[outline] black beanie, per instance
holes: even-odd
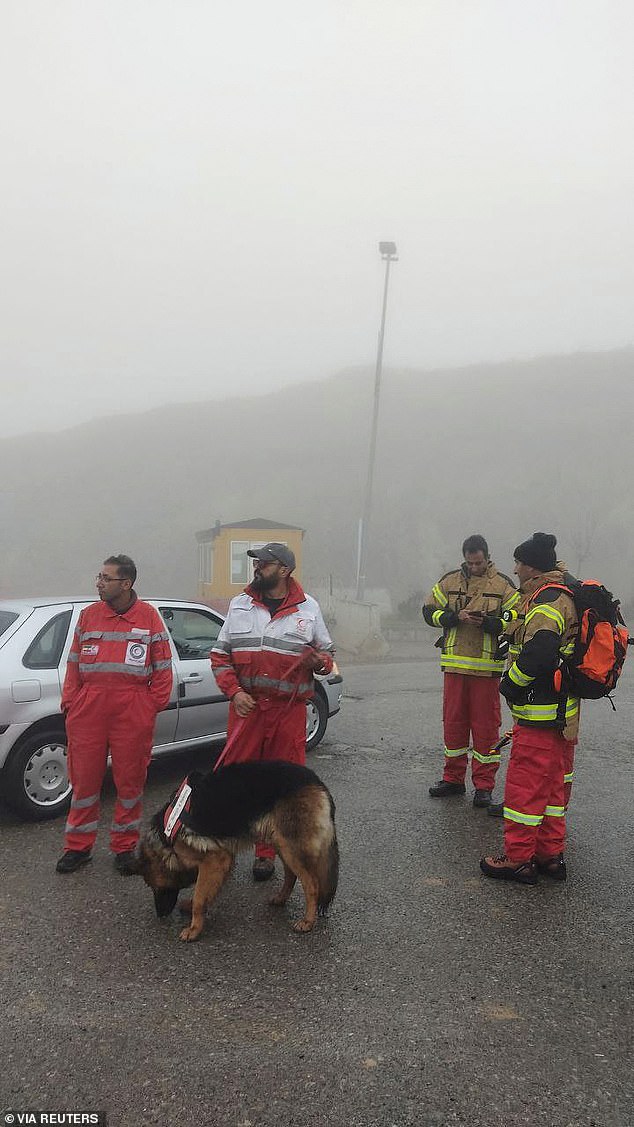
[[[541,532],[535,532],[532,537],[520,544],[514,551],[514,559],[541,572],[546,572],[555,569],[557,560],[555,551],[556,539],[554,535]]]

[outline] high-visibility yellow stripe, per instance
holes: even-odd
[[[565,814],[565,807],[561,806],[552,806],[548,805],[545,810],[545,816],[554,817],[563,817]]]
[[[563,634],[565,630],[565,623],[562,615],[552,606],[544,604],[539,604],[530,610],[525,619],[525,627],[538,613],[550,619],[556,623],[559,633]]]
[[[434,625],[439,626],[441,625],[440,618],[445,613],[445,609],[436,609],[432,614],[432,621]]]
[[[452,652],[455,643],[457,631],[456,627],[452,627],[449,631],[446,638],[443,659],[447,654]]]
[[[488,659],[480,658],[470,658],[455,654],[445,652],[441,657],[441,668],[449,667],[451,669],[458,669],[484,671],[499,671],[503,668],[504,662],[504,658],[498,661],[493,658]]]
[[[574,772],[572,771],[564,774],[564,783],[572,783],[574,776]]]
[[[448,749],[446,746],[444,753],[446,757],[457,757],[468,754],[469,747],[457,749]]]
[[[509,610],[517,604],[520,600],[520,596],[519,592],[515,592],[514,594],[509,597],[509,599],[502,603],[502,610]]]
[[[556,720],[558,708],[557,701],[545,704],[512,704],[511,709],[513,716],[519,719],[542,721]],[[566,720],[571,719],[576,716],[579,710],[579,702],[577,698],[568,698],[565,714]]]
[[[448,604],[448,600],[444,593],[437,583],[432,590],[432,594],[438,603],[440,603],[441,607],[446,608]]]
[[[483,764],[498,763],[502,760],[500,754],[492,750],[488,755],[480,753],[475,750],[473,752],[473,757],[479,762]]]
[[[520,812],[504,806],[504,817],[507,819],[518,823],[536,827],[542,824],[543,819],[543,815],[533,815]]]
[[[508,670],[508,675],[513,682],[520,687],[525,687],[534,681],[535,678],[527,675],[521,671],[515,662],[514,662]]]

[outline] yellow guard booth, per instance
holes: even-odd
[[[222,525],[218,520],[213,528],[196,532],[198,546],[198,598],[225,611],[229,600],[243,589],[251,579],[253,560],[247,554],[248,550],[258,548],[269,542],[282,542],[294,552],[297,564],[294,574],[301,584],[302,564],[302,545],[304,530],[295,526],[259,518]]]

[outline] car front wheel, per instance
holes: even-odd
[[[311,699],[307,701],[306,747],[306,751],[312,751],[321,741],[326,730],[328,718],[328,705],[322,693],[318,690]]]
[[[63,729],[51,728],[37,733],[27,738],[13,753],[3,772],[4,796],[8,805],[23,819],[33,821],[52,819],[65,813],[70,805],[71,789],[67,768],[67,740]]]

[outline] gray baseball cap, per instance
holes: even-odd
[[[261,548],[248,550],[246,555],[264,562],[268,562],[275,560],[291,570],[295,569],[296,563],[295,556],[292,550],[282,543],[270,542]]]

